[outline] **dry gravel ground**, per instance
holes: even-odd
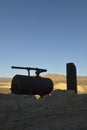
[[[19,95],[7,94],[0,94],[0,130],[87,130],[87,95],[85,94],[77,94],[72,91],[56,90],[57,91],[53,91],[51,95],[43,97],[44,98],[37,99],[36,100],[34,96]]]

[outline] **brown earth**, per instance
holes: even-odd
[[[87,95],[83,94],[77,94],[72,91],[61,91],[57,90],[53,92],[52,91],[51,95],[43,97],[44,98],[37,99],[36,100],[34,96],[19,95],[7,94],[0,94],[0,130],[87,130]]]
[[[8,79],[4,80],[4,78],[0,80],[0,130],[45,130],[87,130],[87,94],[77,94],[73,91],[67,91],[62,89],[66,89],[66,80],[65,76],[59,75],[46,75],[46,77],[50,77],[53,80],[54,84],[54,91],[49,95],[42,98],[36,99],[36,97],[35,96],[23,95],[18,95],[10,94],[10,91],[11,79]],[[84,92],[87,91],[87,76],[83,77],[78,77],[78,86],[80,89],[80,90]]]

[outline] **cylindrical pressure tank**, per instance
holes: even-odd
[[[23,94],[36,95],[36,94],[41,96],[41,97],[50,93],[53,89],[53,84],[52,80],[48,78],[44,78],[39,76],[29,76],[19,75],[15,75],[13,78],[11,85],[11,89],[12,93],[17,94]]]

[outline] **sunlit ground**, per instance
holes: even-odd
[[[10,93],[11,82],[10,84],[10,82],[6,83],[7,82],[3,83],[5,82],[1,83],[0,84],[0,93]],[[82,86],[78,85],[77,88],[78,94],[87,94],[87,85]],[[53,90],[66,90],[67,88],[66,89],[66,84],[64,83],[57,83],[59,84],[55,84]]]
[[[79,94],[86,94],[87,92],[87,85],[82,86],[78,85],[77,88],[78,95]],[[60,89],[61,90],[66,90],[67,89],[67,85],[64,83],[59,83],[54,85],[54,90]]]

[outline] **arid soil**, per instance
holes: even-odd
[[[33,96],[20,95],[6,94],[0,94],[0,130],[87,130],[87,95],[85,94],[77,94],[72,91],[56,90],[51,93],[51,95],[43,97],[44,98],[37,99]]]
[[[78,94],[77,94],[73,91],[68,91],[66,90],[66,86],[65,77],[60,75],[54,75],[56,76],[50,75],[53,80],[54,84],[54,88],[53,92],[49,95],[42,98],[37,99],[38,96],[20,95],[17,95],[11,94],[10,88],[11,84],[11,79],[8,80],[7,77],[5,80],[3,79],[0,80],[0,130],[87,130],[87,76],[85,77],[78,77]]]

